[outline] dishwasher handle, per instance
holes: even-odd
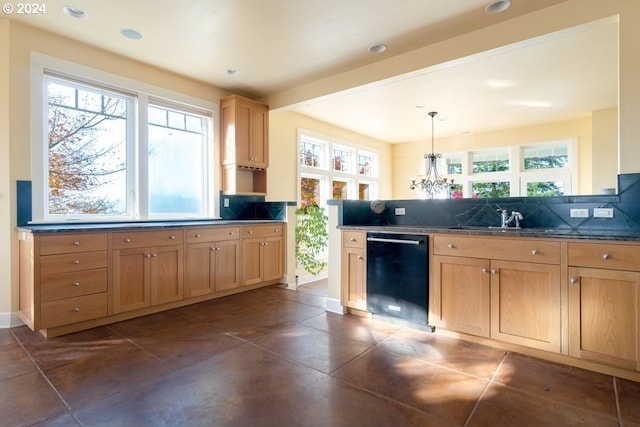
[[[416,245],[420,245],[422,242],[422,240],[411,240],[397,239],[387,238],[371,237],[367,237],[367,241],[374,242],[390,243],[399,244]]]

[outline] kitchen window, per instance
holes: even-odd
[[[112,221],[146,219],[206,218],[214,216],[213,165],[213,113],[210,109],[188,104],[177,94],[175,99],[158,96],[144,84],[146,90],[135,90],[135,82],[122,86],[106,81],[99,82],[91,77],[78,77],[63,71],[36,67],[34,81],[40,81],[44,88],[40,101],[44,114],[40,116],[34,111],[34,122],[43,124],[34,128],[33,151],[33,222],[89,221]],[[166,95],[166,91],[158,90],[159,94]]]
[[[455,182],[451,192],[451,198],[473,197],[478,198],[526,196],[531,197],[545,197],[565,195],[571,195],[574,184],[577,180],[577,140],[563,140],[542,143],[451,153],[444,153],[438,164],[438,170]]]
[[[377,165],[378,158],[376,153],[329,137],[305,131],[299,131],[299,160],[300,182],[299,202],[301,207],[311,203],[315,203],[325,207],[327,199],[349,199],[370,200],[377,197],[378,180]]]

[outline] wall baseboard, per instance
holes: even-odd
[[[18,316],[18,312],[0,312],[0,329],[12,328],[24,325],[24,323]]]
[[[326,298],[326,311],[343,315],[347,312],[346,308],[342,306],[339,299],[330,298]]]

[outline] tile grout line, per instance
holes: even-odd
[[[509,353],[507,350],[504,354],[500,362],[487,382],[479,397],[469,415],[467,419],[463,425],[463,427],[467,427],[480,404],[482,400],[488,389],[493,382],[495,377],[502,366],[505,360]]]
[[[11,334],[19,346],[33,364],[35,368],[38,373],[44,380],[49,386],[55,394],[60,400],[70,415],[79,426],[83,426],[84,425],[76,416],[68,402],[64,398],[47,376],[39,365],[35,360],[31,354],[27,351],[23,344],[18,338],[12,330]]]
[[[616,376],[612,376],[614,394],[616,407],[618,425],[623,426],[619,399],[618,390],[618,384]]]

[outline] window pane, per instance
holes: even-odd
[[[527,170],[541,169],[564,168],[568,166],[568,150],[566,145],[553,147],[528,147],[523,149],[524,169]]]
[[[454,184],[450,186],[451,190],[450,194],[450,198],[455,199],[459,199],[463,198],[463,188],[462,184]]]
[[[312,178],[302,177],[300,186],[301,192],[301,207],[303,208],[309,204],[315,203],[316,204],[320,204],[320,180],[316,178]]]
[[[332,198],[335,199],[347,199],[347,182],[341,181],[333,181],[332,190]]]
[[[442,174],[447,175],[458,175],[462,174],[462,155],[458,153],[453,154],[444,154],[438,165],[438,169]]]
[[[532,197],[543,197],[560,196],[564,195],[564,183],[561,181],[549,181],[545,182],[527,182],[527,196]]]
[[[307,141],[301,140],[300,145],[300,164],[305,166],[320,167],[321,165],[322,145],[313,143]]]
[[[203,164],[205,135],[180,129],[185,129],[186,114],[176,111],[167,110],[168,123],[170,127],[153,124],[149,124],[149,151],[148,155],[149,169],[149,211],[150,215],[167,214],[202,214],[204,210],[204,169]]]
[[[504,150],[498,150],[494,151],[490,151],[472,152],[472,169],[473,173],[500,172],[509,170],[509,153]]]
[[[366,183],[360,183],[358,186],[358,200],[369,200],[371,199],[370,190],[370,184]]]
[[[372,174],[372,170],[373,160],[372,156],[360,154],[358,157],[358,173],[361,175],[371,176]]]
[[[119,215],[126,213],[126,172],[127,118],[129,102],[127,98],[96,89],[87,90],[71,83],[49,78],[47,82],[48,116],[48,214],[94,215],[98,214]]]
[[[472,184],[472,197],[484,198],[501,197],[510,197],[510,184],[507,180],[507,182],[476,182]]]
[[[340,171],[350,171],[350,166],[351,157],[349,151],[337,148],[333,148],[333,170]]]

